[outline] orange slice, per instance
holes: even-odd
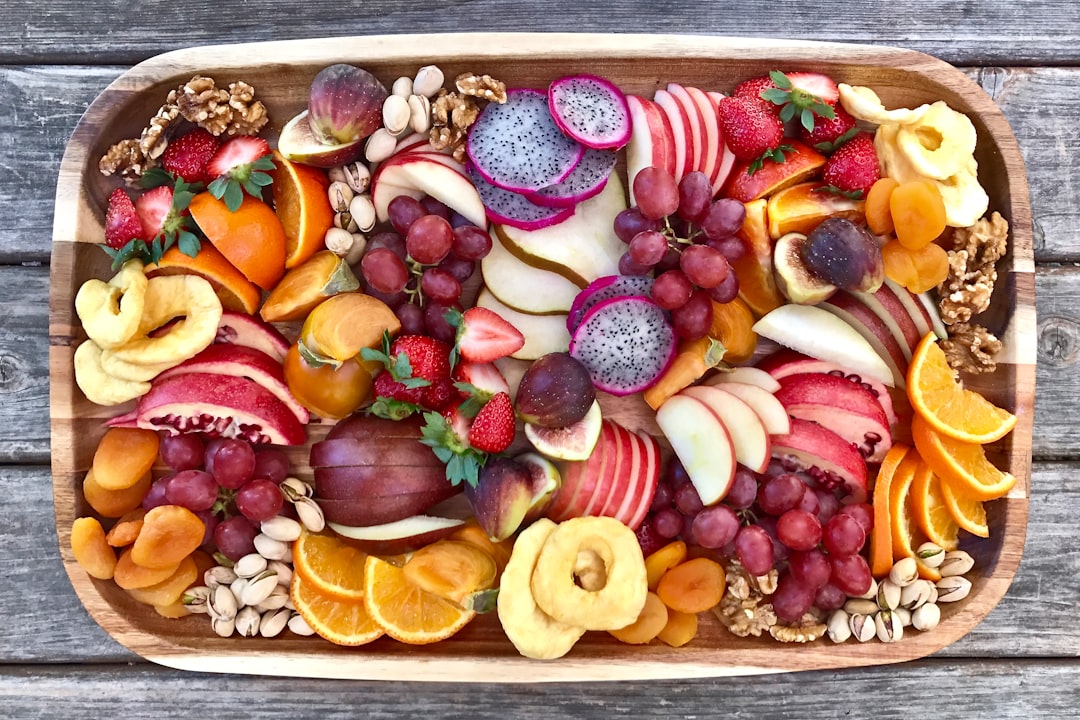
[[[260,200],[245,194],[241,205],[236,212],[230,212],[223,201],[217,199],[208,192],[201,192],[192,199],[189,208],[192,218],[217,250],[250,281],[265,290],[271,290],[285,272],[286,238],[281,221],[270,206]]]
[[[212,245],[205,242],[194,259],[182,253],[176,245],[167,251],[156,266],[151,266],[147,273],[149,277],[187,273],[201,276],[209,282],[226,310],[253,314],[258,310],[261,299],[261,292],[258,286],[251,282]]]
[[[912,523],[911,489],[916,474],[923,464],[916,450],[909,450],[900,462],[893,475],[889,491],[889,505],[891,517],[890,525],[894,560],[910,557],[915,559],[920,577],[937,582],[941,577],[937,570],[926,565],[916,556],[915,549],[924,539]]]
[[[329,179],[323,170],[289,161],[274,150],[273,157],[276,168],[270,173],[274,180],[272,185],[274,208],[284,230],[286,242],[285,268],[290,269],[301,264],[323,248],[326,231],[333,225],[334,212],[328,198]]]
[[[373,555],[366,559],[365,572],[364,604],[372,619],[391,637],[409,644],[427,644],[448,638],[464,627],[476,616],[476,612],[466,610],[439,596],[421,589],[407,580],[403,569]]]
[[[986,512],[982,502],[955,492],[949,483],[941,483],[941,489],[944,504],[952,520],[961,528],[979,537],[988,538],[989,534]]]
[[[943,492],[943,484],[940,479],[925,463],[921,463],[915,475],[911,490],[912,508],[916,523],[929,540],[948,551],[957,549],[959,528],[947,504]]]
[[[961,442],[936,432],[925,418],[917,413],[912,422],[912,434],[917,449],[931,469],[946,483],[951,484],[954,491],[976,500],[992,500],[1003,496],[1016,484],[1016,478],[1008,473],[999,470],[987,459],[982,445]]]
[[[956,380],[943,351],[937,343],[936,334],[928,333],[919,344],[910,362],[908,372],[908,395],[913,407],[938,432],[953,439],[969,443],[985,444],[999,439],[1012,430],[1018,420],[1016,416],[994,405],[977,393],[966,389]]]
[[[342,600],[322,593],[306,582],[298,573],[294,573],[290,589],[290,596],[297,611],[317,634],[333,643],[348,646],[356,646],[372,642],[383,635],[381,628],[373,622],[366,610],[364,602]]]
[[[780,294],[773,275],[773,242],[768,231],[766,199],[758,199],[745,203],[746,215],[743,225],[737,235],[747,247],[747,253],[730,263],[739,280],[739,296],[758,318],[785,303]]]
[[[357,601],[362,600],[364,592],[364,565],[367,554],[333,536],[309,533],[305,530],[293,545],[294,572],[303,577],[305,583],[323,594],[344,600]]]
[[[908,446],[899,443],[892,446],[882,461],[875,482],[872,501],[874,512],[874,524],[870,537],[870,562],[872,574],[878,578],[888,574],[893,564],[892,516],[890,501],[890,491],[896,470],[910,450]]]

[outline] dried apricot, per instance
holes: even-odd
[[[144,518],[144,525],[132,548],[132,561],[147,568],[162,568],[174,566],[200,546],[205,535],[205,526],[202,520],[188,509],[175,505],[166,505],[152,508]]]
[[[897,240],[893,239],[885,243],[881,249],[885,275],[890,279],[910,290],[918,284],[919,274],[914,262],[911,251],[901,245]]]
[[[128,589],[129,594],[139,602],[156,606],[166,606],[177,602],[184,591],[198,580],[198,572],[195,560],[188,556],[183,558],[176,570],[164,580],[148,587]]]
[[[698,615],[691,613],[686,613],[669,609],[667,623],[657,636],[664,643],[672,647],[681,647],[691,641],[696,636],[698,628]]]
[[[661,600],[671,609],[686,613],[695,613],[705,611],[720,603],[725,587],[725,574],[722,566],[709,558],[699,557],[680,564],[664,573],[659,582],[656,591]]]
[[[77,562],[89,575],[98,579],[112,579],[117,565],[117,560],[114,549],[108,545],[104,529],[96,518],[85,517],[74,520],[71,531],[71,548]]]
[[[917,293],[925,292],[937,286],[946,279],[949,268],[949,261],[947,252],[941,247],[933,242],[911,252],[912,261],[917,273],[917,280],[914,287],[908,287],[912,292]]]
[[[876,235],[885,235],[893,232],[894,226],[890,206],[890,199],[893,192],[899,183],[896,179],[889,177],[883,177],[874,183],[867,194],[864,208],[866,221],[870,231]]]
[[[927,245],[944,232],[946,225],[946,208],[940,191],[935,184],[917,180],[903,183],[897,186],[890,195],[889,202],[890,211],[898,241],[906,248],[917,250]]]
[[[645,558],[648,588],[654,592],[663,575],[669,570],[677,566],[687,558],[687,547],[684,541],[676,541],[666,545]]]
[[[119,587],[126,590],[150,587],[165,580],[173,574],[178,567],[178,563],[158,569],[147,568],[137,564],[132,560],[130,547],[122,552],[117,563],[113,579]]]
[[[655,593],[649,592],[640,615],[635,622],[623,628],[608,631],[611,635],[622,642],[629,644],[645,644],[657,637],[667,624],[668,620],[668,609]]]
[[[210,554],[205,551],[200,549],[193,552],[191,556],[196,564],[199,578],[203,578],[206,571],[218,565],[218,563]]]
[[[107,518],[117,518],[139,507],[152,483],[152,475],[148,470],[135,484],[128,488],[119,490],[106,490],[97,481],[92,467],[83,480],[83,494],[87,502],[96,513]]]
[[[151,468],[158,457],[159,439],[155,431],[137,428],[121,428],[115,427],[107,430],[96,450],[93,461],[94,480],[104,490],[123,490],[135,486]]]
[[[143,521],[146,511],[140,507],[123,515],[106,534],[106,540],[111,547],[126,547],[134,542],[142,529]]]

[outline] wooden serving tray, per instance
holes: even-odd
[[[195,48],[163,54],[139,64],[114,81],[88,108],[68,145],[60,169],[56,200],[50,291],[51,418],[54,500],[60,549],[71,583],[92,617],[121,644],[153,662],[190,670],[369,679],[535,682],[706,677],[859,666],[905,661],[931,654],[964,636],[992,610],[1011,584],[1021,557],[1027,525],[1035,371],[1035,315],[1031,217],[1022,156],[1003,114],[977,85],[951,65],[917,52],[886,47],[690,36],[551,34],[464,34],[355,37]],[[1005,341],[999,372],[968,383],[1020,417],[1015,431],[992,448],[993,459],[1019,479],[1011,494],[989,506],[990,540],[968,537],[961,545],[976,557],[971,595],[963,602],[944,605],[941,626],[928,633],[909,632],[899,644],[818,641],[810,645],[785,645],[768,638],[738,638],[725,631],[710,613],[702,613],[699,637],[683,648],[623,645],[604,633],[588,633],[566,658],[545,663],[522,658],[504,636],[494,613],[480,617],[450,641],[414,648],[385,638],[361,648],[338,648],[318,638],[218,638],[204,616],[171,621],[136,603],[112,583],[90,579],[75,563],[69,544],[72,520],[91,512],[81,496],[81,483],[103,429],[100,422],[118,411],[90,404],[73,383],[73,351],[84,336],[73,310],[73,298],[82,281],[107,274],[107,257],[93,244],[102,242],[105,201],[116,180],[99,175],[96,163],[110,143],[137,135],[169,91],[199,72],[225,83],[240,79],[253,84],[270,111],[270,136],[305,105],[310,81],[323,66],[344,61],[370,69],[387,84],[432,62],[441,65],[448,79],[466,70],[491,74],[514,86],[542,87],[564,73],[591,72],[613,79],[625,92],[647,95],[670,81],[729,92],[737,81],[773,70],[820,70],[841,81],[874,87],[888,108],[941,100],[970,116],[978,131],[979,178],[990,194],[990,204],[1011,222],[1009,254],[999,266],[1000,282],[986,324]],[[307,448],[292,451],[301,476],[307,465]]]

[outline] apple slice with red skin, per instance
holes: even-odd
[[[412,551],[446,537],[466,523],[460,519],[423,515],[415,515],[398,521],[369,527],[356,527],[330,522],[327,526],[347,543],[371,554],[390,555]]]
[[[702,159],[700,169],[709,179],[711,185],[715,183],[719,172],[723,153],[718,115],[716,108],[706,93],[698,88],[688,86],[683,88],[696,105],[702,126]]]
[[[763,389],[759,386],[735,382],[728,382],[714,386],[738,397],[753,408],[765,429],[770,435],[790,433],[790,418],[787,411],[774,394]]]
[[[204,373],[243,377],[253,380],[270,392],[289,408],[300,423],[305,424],[311,419],[308,410],[297,401],[286,384],[282,364],[261,350],[241,345],[219,344],[210,345],[193,357],[159,374],[155,380],[163,380],[188,373]]]
[[[718,145],[721,150],[716,176],[712,184],[713,198],[720,194],[734,167],[736,158],[726,142],[723,130],[719,123],[719,103],[725,96],[720,93],[710,91],[705,93],[713,105],[716,119],[718,138]]]
[[[888,327],[873,311],[846,292],[837,292],[827,300],[819,303],[818,307],[831,313],[847,323],[860,334],[882,359],[892,374],[895,386],[902,389],[906,387],[906,374],[908,363],[903,350]]]
[[[615,513],[621,506],[625,497],[631,492],[631,487],[638,481],[634,475],[635,456],[638,446],[636,435],[624,427],[615,424],[618,445],[616,449],[616,462],[612,471],[612,481],[610,489],[603,501],[592,513],[598,516],[616,517]]]
[[[378,178],[381,172],[390,167],[409,165],[417,160],[429,160],[444,165],[467,178],[465,166],[458,162],[450,155],[430,149],[425,149],[421,146],[414,146],[402,153],[393,155],[379,165],[373,177],[373,181]]]
[[[601,511],[601,515],[613,517],[626,524],[638,503],[639,495],[643,492],[646,479],[644,472],[645,449],[643,441],[637,433],[624,429],[627,435],[628,445],[627,457],[622,470],[622,479],[617,484],[616,489],[609,497],[605,506]]]
[[[680,105],[687,124],[687,134],[691,140],[694,153],[692,157],[688,155],[684,176],[690,172],[699,171],[704,172],[706,141],[703,127],[705,119],[694,100],[682,86],[671,82],[667,87],[667,91]]]
[[[881,319],[891,331],[909,363],[912,355],[922,337],[904,306],[888,287],[882,284],[877,291],[871,293],[855,291],[851,291],[850,295],[865,305]]]
[[[626,95],[632,122],[631,138],[627,146],[627,176],[630,187],[631,205],[635,204],[632,188],[633,179],[641,169],[651,166],[662,168],[674,176],[675,162],[674,140],[670,123],[665,112],[655,102],[636,95]]]
[[[284,361],[290,345],[284,336],[272,325],[256,317],[247,314],[225,310],[222,315],[214,343],[224,343],[248,347],[262,351],[280,363]]]
[[[904,307],[922,338],[928,333],[933,332],[943,339],[947,336],[943,325],[932,300],[927,300],[927,296],[914,294],[905,287],[886,277],[882,286],[888,287]]]
[[[367,465],[320,467],[313,469],[316,496],[331,499],[347,499],[392,496],[398,494],[428,493],[432,496],[439,496],[439,500],[448,498],[461,491],[462,487],[451,485],[446,479],[444,466],[390,465]]]
[[[678,100],[664,89],[657,89],[652,100],[663,110],[666,115],[672,130],[675,160],[673,171],[673,176],[677,183],[689,170],[693,162],[696,150],[689,132],[689,121],[684,110]]]
[[[411,187],[392,183],[382,179],[379,183],[371,183],[371,198],[379,222],[388,222],[389,216],[388,207],[392,200],[399,196],[407,196],[417,200],[422,200],[425,195],[424,191]]]
[[[893,444],[887,416],[877,399],[869,390],[842,377],[820,373],[804,373],[787,376],[781,380],[781,388],[775,395],[791,417],[816,422],[851,442],[869,462],[880,462]]]
[[[325,439],[350,438],[362,439],[379,438],[411,438],[419,441],[421,437],[422,418],[418,416],[413,416],[400,421],[394,421],[359,413],[340,420],[328,433]]]
[[[772,437],[772,455],[783,463],[808,472],[820,484],[827,489],[835,489],[843,484],[846,495],[845,502],[856,503],[867,502],[867,468],[865,460],[852,444],[827,428],[810,421],[793,418],[791,434]]]
[[[615,423],[608,421],[610,434],[601,434],[601,441],[608,444],[604,449],[604,461],[600,475],[592,493],[580,516],[599,516],[608,499],[613,492],[617,491],[620,480],[619,474],[625,459],[629,455],[628,448],[628,431]]]
[[[717,372],[708,377],[703,383],[707,385],[722,385],[728,383],[738,383],[756,386],[770,393],[774,393],[780,386],[778,381],[767,372],[757,367],[745,366]]]
[[[690,386],[680,393],[698,400],[707,406],[722,424],[726,427],[734,449],[737,462],[758,473],[762,473],[767,469],[770,458],[770,436],[754,409],[742,399],[715,386]]]
[[[604,422],[601,429],[601,436],[588,460],[565,463],[563,474],[564,482],[548,509],[547,516],[557,522],[573,517],[577,517],[590,500],[606,459],[605,453],[610,444],[606,436],[611,433],[610,423]]]
[[[380,184],[387,183],[393,186],[413,189],[438,200],[460,214],[479,227],[486,227],[487,215],[478,192],[468,177],[438,159],[446,156],[429,157],[417,154],[405,154],[397,161],[380,168],[372,179],[373,203]],[[386,217],[378,216],[379,221],[385,222],[388,218],[388,208]],[[383,206],[379,203],[375,203],[377,214]]]
[[[601,462],[595,466],[586,466],[579,489],[567,510],[563,514],[563,519],[586,516],[598,490],[605,492],[611,480],[611,474],[616,458],[617,443],[615,436],[615,425],[609,421],[605,421],[602,425],[600,438],[597,443],[600,448]],[[589,471],[595,467],[595,472]]]
[[[643,484],[635,499],[636,505],[631,508],[627,518],[619,517],[627,526],[636,531],[642,524],[652,504],[659,480],[661,471],[661,455],[659,443],[651,436],[640,431],[635,433],[641,441],[643,453],[642,470]]]
[[[704,505],[711,505],[723,499],[732,484],[736,467],[736,461],[734,447],[727,428],[705,404],[694,398],[680,393],[668,399],[656,413],[656,422],[665,435],[698,492]]]
[[[316,442],[311,447],[309,464],[312,468],[331,467],[393,465],[432,466],[444,466],[430,448],[411,438],[376,437],[369,439],[347,438],[343,437]]]

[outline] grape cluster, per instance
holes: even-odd
[[[244,440],[216,438],[204,440],[200,434],[165,435],[161,440],[159,453],[162,461],[173,471],[152,484],[142,503],[143,509],[169,504],[183,506],[199,516],[207,526],[202,546],[218,551],[233,561],[255,551],[254,539],[260,532],[260,523],[282,513],[285,503],[279,485],[288,476],[289,462],[284,452],[276,448],[255,449]]]
[[[777,589],[771,600],[779,620],[794,623],[813,606],[827,612],[840,608],[849,596],[863,595],[873,580],[867,560],[860,554],[873,527],[873,508],[865,503],[841,505],[833,491],[817,486],[809,475],[788,471],[775,460],[763,475],[738,465],[732,486],[721,502],[706,508],[678,460],[673,460],[658,486],[649,515],[639,533],[644,553],[680,536],[686,542],[725,558],[737,558],[750,575],[761,576],[776,568],[780,571]]]
[[[388,205],[389,220],[394,230],[371,235],[361,263],[361,271],[368,293],[380,299],[393,309],[402,325],[402,333],[409,335],[429,335],[449,344],[454,342],[455,330],[444,317],[448,308],[460,309],[462,286],[473,274],[476,263],[487,255],[492,246],[492,239],[486,230],[471,224],[435,199],[427,197],[420,201],[408,196],[397,196]]]
[[[745,220],[745,208],[741,202],[727,198],[712,201],[712,188],[708,176],[698,171],[687,173],[679,183],[666,171],[657,167],[645,167],[633,179],[633,190],[637,205],[621,212],[614,220],[614,231],[628,246],[618,265],[623,275],[643,275],[656,271],[651,297],[664,309],[671,311],[673,327],[682,339],[696,339],[707,335],[712,321],[712,302],[728,303],[738,295],[739,281],[730,264],[746,253],[745,245],[736,235]]]

